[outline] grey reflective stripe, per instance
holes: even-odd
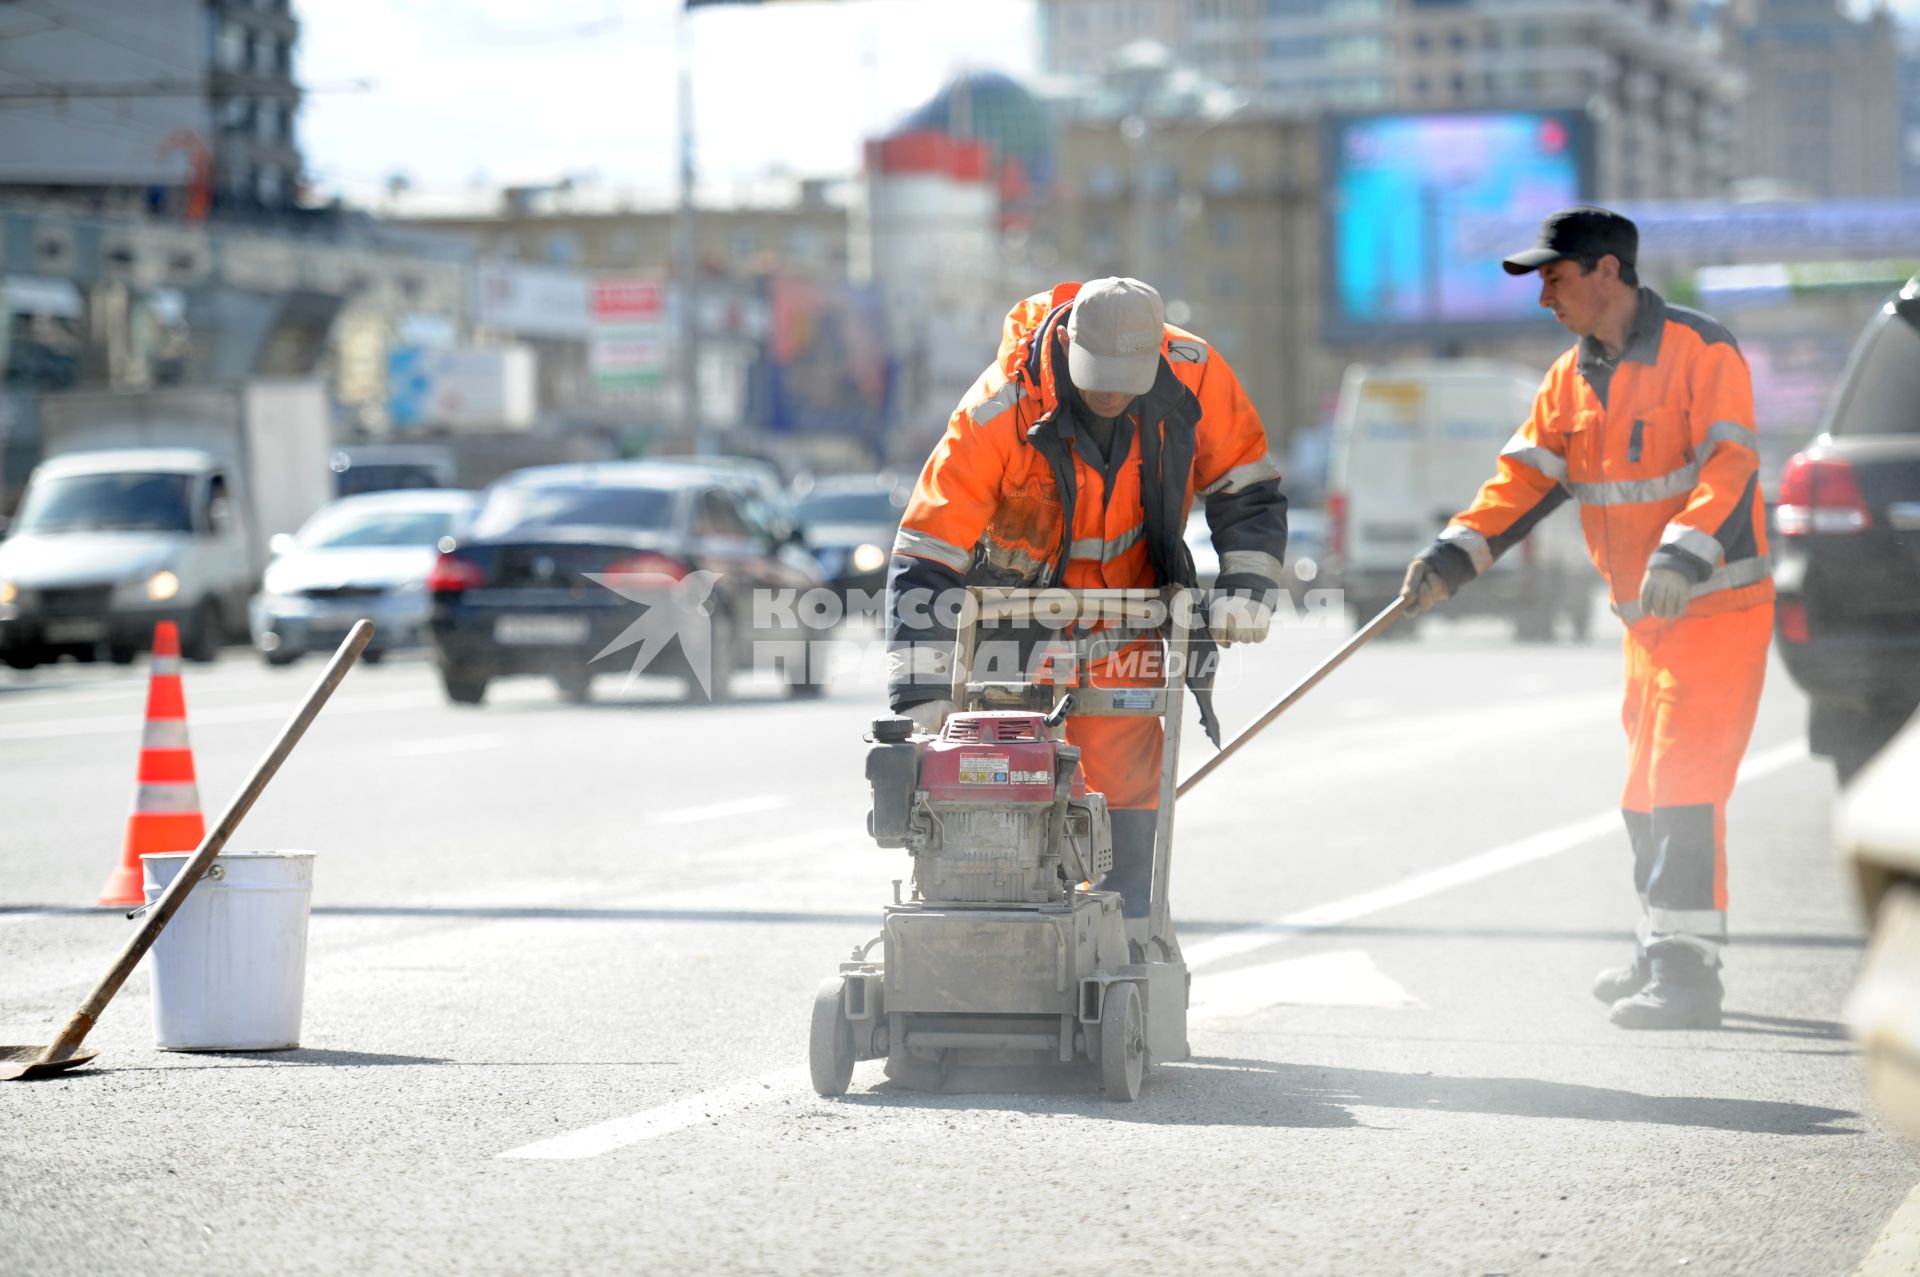
[[[134,810],[136,814],[180,814],[200,811],[196,784],[189,782],[174,783],[146,783],[139,786],[136,795]]]
[[[178,675],[182,673],[181,658],[177,656],[155,656],[151,659],[149,675]]]
[[[1710,452],[1719,442],[1733,442],[1758,453],[1758,437],[1754,430],[1733,421],[1722,421],[1712,424],[1706,436],[1706,451]]]
[[[1461,525],[1449,525],[1440,535],[1439,540],[1454,545],[1468,554],[1476,575],[1484,573],[1492,567],[1494,560],[1490,547],[1485,537],[1478,532]]]
[[[1653,939],[1691,937],[1715,943],[1726,939],[1726,915],[1723,911],[1708,909],[1681,910],[1650,906],[1648,912],[1648,925]]]
[[[1525,435],[1517,432],[1502,450],[1501,456],[1525,465],[1554,480],[1564,482],[1569,475],[1565,458],[1527,439]]]
[[[1175,339],[1169,341],[1166,348],[1166,358],[1171,363],[1185,362],[1204,365],[1208,359],[1208,348],[1205,343],[1197,340]]]
[[[993,394],[969,410],[969,414],[977,425],[985,425],[1010,408],[1024,396],[1025,391],[1019,382],[1009,381]]]
[[[1001,545],[989,536],[985,542],[985,559],[991,565],[1002,570],[1017,573],[1023,577],[1032,578],[1050,568],[1048,560],[1039,559],[1016,547]]]
[[[142,749],[165,749],[179,750],[190,748],[186,721],[179,719],[154,719],[146,721],[143,733]]]
[[[1107,562],[1118,557],[1144,538],[1144,525],[1137,525],[1133,528],[1112,539],[1088,538],[1077,539],[1070,543],[1069,558]]]
[[[1724,548],[1716,538],[1698,529],[1678,524],[1669,524],[1664,531],[1660,542],[1661,546],[1674,546],[1712,566],[1720,564],[1724,558]]]
[[[1283,566],[1280,559],[1268,553],[1259,551],[1228,551],[1220,556],[1219,575],[1246,574],[1258,576],[1277,584],[1283,576]]]
[[[950,647],[927,644],[895,645],[886,653],[887,680],[889,684],[899,685],[912,682],[923,676],[950,677]]]
[[[1233,493],[1241,491],[1258,482],[1281,479],[1281,472],[1270,458],[1263,456],[1257,461],[1230,469],[1213,482],[1199,489],[1196,495],[1209,496],[1218,493]]]
[[[1696,460],[1666,474],[1652,479],[1589,483],[1570,482],[1568,486],[1577,500],[1586,505],[1615,506],[1657,502],[1690,493],[1699,483],[1700,461]]]
[[[1693,585],[1690,592],[1690,600],[1722,591],[1754,585],[1769,579],[1773,573],[1770,556],[1762,555],[1725,565],[1714,572],[1706,581]],[[1624,622],[1631,623],[1644,618],[1646,614],[1638,602],[1634,600],[1614,607],[1615,612]]]
[[[972,552],[930,534],[903,527],[897,531],[892,551],[930,560],[957,572],[965,572],[972,561]]]

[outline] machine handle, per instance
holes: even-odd
[[[1369,641],[1404,615],[1407,599],[1396,597],[1389,605],[1351,637],[1344,645],[1263,713],[1260,718],[1230,741],[1217,753],[1177,787],[1176,796],[1183,796],[1242,746],[1300,700],[1328,675]]]

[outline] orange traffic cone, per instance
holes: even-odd
[[[141,855],[148,853],[194,851],[205,836],[188,733],[180,670],[181,660],[177,624],[162,620],[156,627],[143,741],[133,810],[130,815],[122,860],[105,885],[98,903],[104,906],[136,906],[144,902]]]

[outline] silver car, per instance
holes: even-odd
[[[359,618],[371,619],[376,630],[365,656],[377,661],[387,650],[420,643],[432,602],[424,582],[439,553],[461,533],[476,504],[476,494],[464,490],[426,489],[372,493],[339,499],[313,515],[296,535],[275,538],[275,558],[265,572],[262,591],[253,598],[250,616],[253,642],[269,665],[289,664],[307,652],[332,650]]]

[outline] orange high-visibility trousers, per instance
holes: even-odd
[[[1727,874],[1725,843],[1726,806],[1756,719],[1773,622],[1771,602],[1737,611],[1670,621],[1640,622],[1625,632],[1625,691],[1623,721],[1629,743],[1629,769],[1621,807],[1635,858],[1635,881],[1644,909],[1642,942],[1681,941],[1714,958],[1726,938]]]

